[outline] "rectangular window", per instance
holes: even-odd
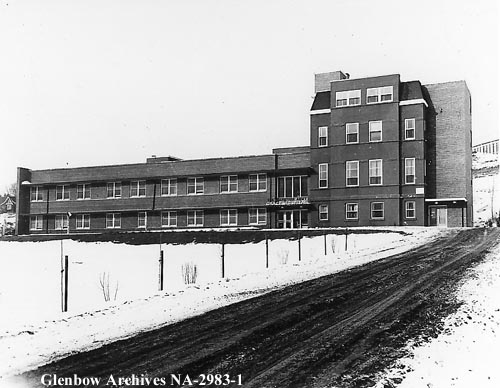
[[[405,119],[405,140],[411,140],[415,139],[415,119],[413,118],[411,119]]]
[[[318,135],[319,137],[318,142],[318,146],[321,147],[327,146],[328,140],[328,127],[324,126],[318,128]]]
[[[415,158],[405,158],[405,184],[415,184]]]
[[[39,215],[37,216],[31,216],[30,219],[30,230],[42,230],[43,226],[43,216]]]
[[[32,202],[41,201],[43,200],[42,189],[42,187],[40,186],[32,186],[31,189],[30,194],[30,198]]]
[[[90,214],[78,214],[80,215],[76,215],[76,229],[90,229]]]
[[[145,197],[146,195],[146,183],[145,179],[140,181],[131,181],[130,186],[130,196],[133,197]]]
[[[122,188],[121,182],[108,182],[107,185],[107,198],[121,198]]]
[[[161,180],[161,196],[176,196],[177,194],[177,179],[165,179]]]
[[[265,174],[250,174],[249,177],[249,191],[266,191],[267,189],[267,175]]]
[[[359,123],[346,123],[346,144],[352,144],[359,143]]]
[[[77,187],[77,199],[90,199],[91,197],[91,191],[90,184],[78,184]]]
[[[382,202],[372,202],[371,205],[371,219],[383,219],[384,217],[384,203]]]
[[[359,184],[359,161],[347,161],[346,164],[346,186],[358,186]]]
[[[161,219],[162,227],[176,227],[177,225],[177,212],[175,211],[166,211],[161,213]]]
[[[198,178],[188,178],[187,181],[187,194],[203,194],[204,192],[204,178],[196,177]]]
[[[220,211],[220,225],[223,226],[236,226],[238,222],[237,221],[237,210],[235,209],[224,209]]]
[[[393,86],[386,86],[384,87],[372,88],[368,88],[367,91],[367,101],[366,99],[367,104],[382,102],[391,102],[393,99]]]
[[[187,226],[203,226],[204,222],[204,214],[202,210],[197,210],[193,211],[188,211],[187,214]]]
[[[319,188],[327,188],[328,186],[328,164],[326,163],[322,163],[324,164],[319,164]]]
[[[308,196],[307,185],[308,176],[288,176],[284,177],[278,177],[277,180],[278,181],[277,188],[277,197],[282,198],[291,198],[304,197]]]
[[[66,185],[60,185],[56,186],[56,200],[68,200],[70,199],[70,195],[68,186]]]
[[[58,230],[67,230],[68,228],[68,215],[66,214],[60,214],[55,216],[55,229]]]
[[[352,90],[348,91],[336,92],[336,107],[349,106],[360,105],[361,101],[361,90]]]
[[[321,221],[328,220],[328,205],[324,204],[320,205],[319,206],[319,220]]]
[[[138,212],[138,219],[137,227],[140,228],[146,228],[147,226],[147,213],[145,212]]]
[[[119,213],[107,213],[106,216],[106,228],[112,229],[117,228],[121,228],[121,214]]]
[[[377,159],[375,160],[369,160],[369,185],[382,185],[383,169],[383,163],[382,159]]]
[[[346,220],[357,220],[358,218],[358,204],[356,203],[346,203]]]
[[[409,201],[405,202],[405,217],[408,219],[415,219],[416,217],[416,205],[415,201]]]
[[[382,141],[382,121],[370,121],[369,124],[369,142],[378,142]]]
[[[249,211],[249,225],[266,225],[267,223],[267,216],[266,209],[264,208],[250,208]]]
[[[238,176],[236,175],[232,175],[228,176],[221,176],[220,179],[220,193],[233,193],[238,192]]]

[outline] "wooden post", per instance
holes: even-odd
[[[348,230],[346,227],[345,236],[345,251],[349,250],[348,249]]]
[[[226,277],[225,276],[225,265],[224,261],[225,251],[225,245],[223,242],[221,245],[221,266],[222,278]]]
[[[324,253],[326,257],[327,254],[327,239],[326,230],[324,233]]]
[[[67,312],[68,310],[68,282],[69,270],[68,259],[68,255],[65,255],[64,258],[64,297],[63,308],[63,312]]]
[[[300,231],[297,232],[298,236],[298,260],[301,261],[301,238]]]
[[[164,254],[163,250],[160,250],[159,267],[159,291],[163,291],[164,275]]]
[[[266,268],[269,268],[269,246],[268,237],[266,233],[265,239],[266,255]]]

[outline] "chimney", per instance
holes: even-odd
[[[333,72],[315,74],[315,93],[323,91],[331,91],[330,84],[333,81],[337,81],[350,78],[341,71],[335,71]]]

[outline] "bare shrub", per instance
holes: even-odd
[[[192,262],[187,262],[182,265],[182,273],[183,279],[185,284],[189,285],[190,284],[195,284],[197,280],[197,265]]]
[[[103,294],[104,300],[107,302],[111,300],[110,291],[110,274],[105,272],[104,272],[99,275],[99,280],[100,288]],[[119,285],[118,280],[115,285],[113,300],[116,300],[119,287]]]
[[[336,247],[335,236],[332,236],[330,246],[331,244],[331,249],[333,254],[335,254]]]
[[[283,249],[278,252],[278,256],[280,263],[280,264],[285,265],[287,264],[289,255],[289,250],[285,249]]]

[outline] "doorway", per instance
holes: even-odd
[[[430,207],[429,208],[429,226],[447,227],[447,207],[445,206],[432,206]]]
[[[308,221],[308,214],[307,210],[288,210],[284,211],[278,211],[277,214],[276,223],[277,223],[276,227],[280,229],[294,229],[307,227]]]

